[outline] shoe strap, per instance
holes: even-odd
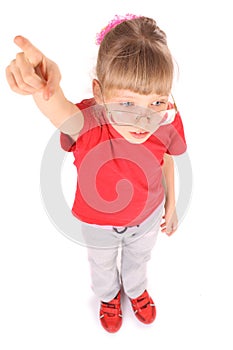
[[[105,302],[101,302],[101,310],[103,313],[112,314],[116,315],[119,314],[120,304],[119,300],[115,299],[114,299],[109,303]]]
[[[132,300],[132,304],[134,308],[141,309],[145,307],[149,304],[150,304],[150,300],[149,296],[144,296],[146,297],[141,297],[140,299],[140,297],[137,299]]]
[[[107,306],[105,307],[101,307],[101,312],[105,314],[112,315],[118,315],[119,313],[119,309],[115,308],[107,307]]]

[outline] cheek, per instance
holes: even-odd
[[[129,133],[130,129],[126,126],[124,126],[112,125],[115,130],[119,132],[119,133],[123,135],[124,133],[124,135]]]

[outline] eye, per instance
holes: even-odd
[[[128,102],[121,102],[120,105],[124,107],[129,107],[134,106],[134,103],[132,102],[126,101]]]
[[[158,107],[165,104],[165,102],[163,101],[156,101],[152,103],[152,106],[154,106]]]

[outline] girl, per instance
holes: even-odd
[[[61,77],[58,66],[31,44],[26,38],[19,36],[15,38],[15,42],[22,50],[6,69],[7,80],[13,91],[25,95],[31,94],[39,108],[61,132],[61,146],[67,151],[73,152],[78,173],[77,189],[72,211],[76,218],[83,222],[82,228],[87,246],[92,278],[93,290],[100,300],[100,320],[103,327],[109,332],[119,331],[122,323],[121,296],[123,291],[129,297],[136,317],[145,324],[153,323],[156,315],[155,305],[146,288],[146,267],[160,227],[169,235],[173,234],[177,228],[178,223],[175,206],[173,156],[185,152],[186,146],[182,122],[171,94],[173,78],[173,60],[167,45],[166,36],[153,19],[141,16],[128,15],[124,17],[117,16],[96,36],[99,47],[96,70],[96,77],[93,81],[93,98],[87,99],[75,104],[66,99],[59,84]],[[118,261],[119,247],[121,247],[121,261],[119,266]],[[164,222],[160,224],[164,210]]]

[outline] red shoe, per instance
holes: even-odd
[[[105,302],[101,301],[100,314],[100,320],[102,325],[105,330],[111,333],[113,333],[117,332],[120,328],[122,324],[122,314],[120,300],[120,290],[116,297],[112,300],[108,302]]]
[[[132,306],[132,307],[137,318],[142,322],[146,324],[150,324],[151,323],[155,320],[156,314],[156,308],[152,299],[149,295],[147,291],[145,290],[138,298],[134,299],[130,299]]]

